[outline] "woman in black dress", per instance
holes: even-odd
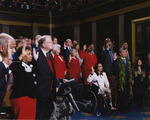
[[[145,70],[143,66],[142,62],[139,58],[135,64],[134,73],[135,78],[134,79],[134,98],[137,105],[137,108],[141,109],[143,104],[143,101],[145,93],[145,76],[146,78]]]

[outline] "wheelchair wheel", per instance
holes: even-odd
[[[84,100],[85,99],[88,101],[90,101],[90,103],[88,107],[87,107],[85,111],[91,113],[96,109],[97,105],[97,99],[95,94],[93,94],[95,93],[90,90],[87,90],[84,96]]]
[[[102,113],[98,111],[97,113],[96,111],[96,116],[101,116]]]

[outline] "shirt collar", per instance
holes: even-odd
[[[8,69],[8,65],[7,64],[3,62],[3,63],[6,69],[7,67]]]
[[[0,61],[2,61],[3,60],[1,56],[0,57]]]
[[[42,51],[45,56],[46,56],[46,52],[41,48]]]
[[[122,58],[122,60],[127,58],[120,57]]]

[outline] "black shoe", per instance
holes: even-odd
[[[126,108],[125,111],[130,112],[131,112],[131,108]]]
[[[137,109],[143,109],[143,107],[141,106],[137,106]]]

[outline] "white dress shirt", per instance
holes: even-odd
[[[0,57],[0,61],[2,61],[3,60],[1,56]]]
[[[46,58],[46,52],[41,48],[42,51]]]

